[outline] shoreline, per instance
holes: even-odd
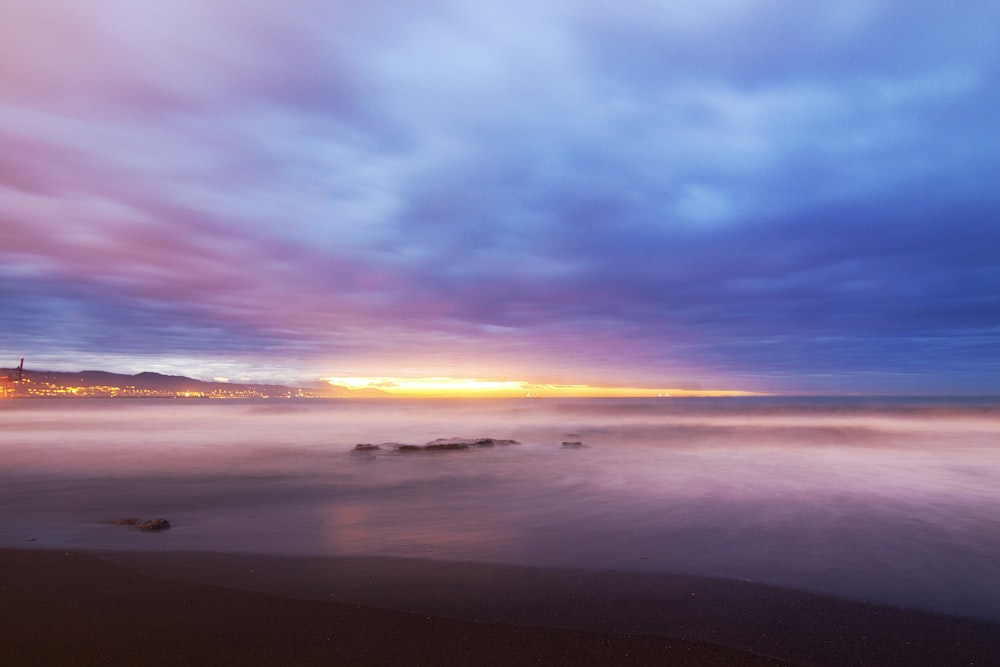
[[[1000,625],[874,605],[738,581],[699,577],[569,570],[379,557],[305,557],[203,552],[137,551],[70,551],[29,548],[0,549],[0,612],[5,629],[0,636],[0,653],[19,657],[13,664],[60,662],[58,651],[75,644],[81,654],[107,665],[106,656],[150,662],[140,639],[147,636],[153,649],[182,651],[158,654],[163,665],[187,661],[235,664],[263,661],[265,655],[310,665],[335,659],[348,664],[387,664],[400,661],[445,664],[514,664],[543,660],[549,664],[704,664],[919,665],[986,664],[1000,654]]]
[[[505,665],[537,663],[555,665],[660,664],[776,667],[787,663],[730,648],[699,642],[453,619],[344,602],[286,597],[234,588],[153,577],[93,553],[0,548],[0,653],[10,665],[165,665],[196,664]],[[227,556],[211,559],[218,566]]]

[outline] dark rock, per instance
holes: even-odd
[[[464,450],[474,447],[489,447],[503,445],[516,445],[520,443],[515,440],[507,440],[492,438],[439,438],[423,445],[405,444],[390,442],[378,444],[364,443],[356,444],[352,451],[362,453],[380,451],[392,451],[404,453],[409,453],[425,451],[451,451]]]
[[[424,447],[424,449],[429,451],[448,450],[464,450],[469,449],[469,445],[464,443],[440,443],[436,444],[429,444]]]
[[[167,530],[172,527],[168,520],[161,518],[157,518],[142,522],[138,526],[140,530],[147,532]]]
[[[562,447],[568,449],[575,449],[586,448],[588,447],[579,441],[562,441]]]
[[[440,445],[463,444],[467,445],[470,443],[470,439],[461,438],[440,438],[426,443],[425,447],[436,446]]]
[[[113,525],[128,526],[133,526],[143,531],[149,532],[169,529],[171,525],[169,521],[163,518],[159,518],[143,521],[134,517],[126,517],[128,518],[117,519],[113,521]]]
[[[521,444],[515,440],[508,440],[493,438],[441,438],[427,443],[427,447],[441,445],[462,445],[474,447],[485,447],[511,445]]]

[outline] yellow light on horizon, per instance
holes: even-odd
[[[327,377],[322,379],[329,384],[368,395],[372,394],[362,390],[377,390],[387,396],[404,397],[530,397],[659,397],[664,398],[702,396],[706,397],[741,396],[756,395],[750,392],[726,390],[689,390],[674,388],[648,388],[586,385],[582,384],[541,384],[522,381],[507,381],[444,377],[410,378],[375,376],[368,377],[354,376],[350,377]]]
[[[367,389],[377,389],[393,395],[482,395],[487,393],[496,394],[523,394],[523,383],[512,381],[498,381],[463,378],[434,377],[428,378],[367,377],[329,377],[323,379],[332,385],[345,387],[352,390]]]

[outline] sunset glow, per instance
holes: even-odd
[[[506,398],[579,397],[647,397],[744,396],[753,394],[741,391],[676,389],[554,384],[540,384],[521,381],[504,381],[440,377],[424,378],[360,377],[331,377],[323,379],[333,386],[360,392],[378,390],[387,396],[404,397],[502,397]]]
[[[1000,394],[1000,206],[995,181],[1000,153],[1000,6],[996,3],[767,3],[727,0],[680,3],[504,2],[353,3],[173,0],[152,10],[139,3],[8,0],[0,30],[0,371],[25,356],[32,370],[165,374],[311,387],[332,376],[350,391],[402,395],[461,395]]]
[[[360,377],[332,377],[324,379],[332,385],[345,387],[352,390],[365,389],[377,389],[396,395],[454,394],[459,395],[471,394],[476,395],[510,395],[523,392],[522,383],[507,381],[494,381],[460,378],[448,378],[444,377],[424,378]]]

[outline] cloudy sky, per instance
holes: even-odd
[[[269,2],[4,0],[0,46],[0,365],[66,370],[158,371],[196,376],[308,382],[321,377],[468,378],[545,383],[795,392],[1000,393],[1000,5],[994,2],[700,0],[693,2],[390,0]]]

